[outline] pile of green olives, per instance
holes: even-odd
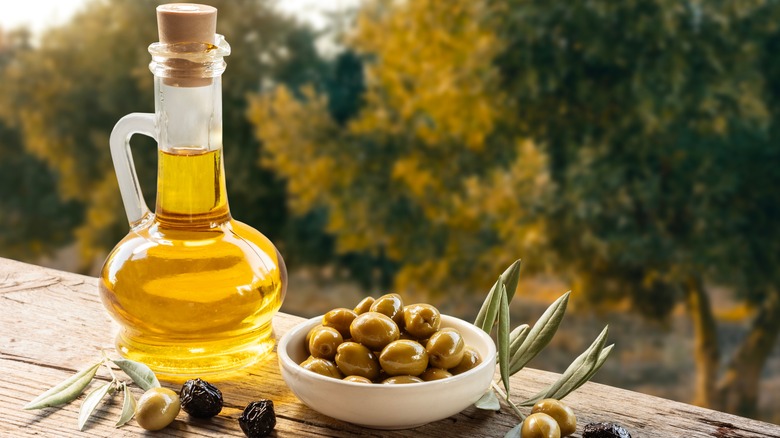
[[[575,414],[572,409],[559,400],[553,399],[545,399],[536,403],[533,407],[530,415],[524,420],[521,430],[521,434],[523,438],[557,438],[569,436],[575,432],[577,423]]]
[[[352,382],[394,384],[417,383],[447,378],[468,371],[482,362],[478,352],[466,345],[460,333],[454,328],[441,328],[441,314],[434,306],[424,303],[405,305],[400,295],[391,292],[378,298],[366,297],[354,309],[338,308],[331,310],[323,316],[321,324],[314,327],[307,334],[305,344],[309,357],[300,364],[304,368],[322,375]]]

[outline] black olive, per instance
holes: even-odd
[[[193,417],[204,418],[209,418],[219,414],[223,406],[223,399],[221,391],[209,383],[198,378],[199,379],[189,380],[185,382],[180,392],[181,406],[183,410]]]
[[[583,438],[631,438],[631,435],[620,425],[613,423],[589,423],[584,427]]]
[[[238,420],[241,428],[247,437],[252,438],[261,438],[270,434],[276,425],[276,419],[272,400],[262,399],[264,400],[254,401],[247,406]]]

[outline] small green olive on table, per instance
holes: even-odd
[[[379,358],[379,362],[383,370],[390,376],[408,375],[413,376],[417,376],[424,372],[428,366],[429,359],[426,350],[422,345],[415,341],[407,340],[397,340],[387,345],[380,354]]]
[[[362,344],[373,351],[380,351],[388,344],[398,339],[400,335],[400,331],[396,323],[389,317],[381,313],[371,311],[366,313],[361,314],[351,323],[350,330],[352,340]]]
[[[162,429],[169,425],[173,421],[180,411],[180,399],[178,393],[166,388],[157,387],[147,390],[138,401],[135,414],[135,420],[140,427],[146,430],[154,431]]]
[[[548,415],[543,413],[534,413],[527,417],[522,424],[521,431],[521,436],[524,438],[561,438],[561,433],[560,428],[555,419]]]
[[[432,335],[426,344],[426,348],[429,358],[431,366],[439,368],[449,369],[459,365],[463,357],[465,349],[465,344],[461,335],[456,329],[450,328],[443,328]]]
[[[574,433],[576,429],[577,423],[576,417],[572,409],[561,401],[554,399],[543,399],[535,404],[532,409],[531,413],[543,413],[548,415],[556,421],[560,428],[560,434],[563,438]]]

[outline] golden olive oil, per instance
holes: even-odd
[[[271,320],[283,300],[286,273],[282,259],[272,243],[258,231],[231,218],[227,201],[221,149],[209,151],[195,148],[180,148],[159,153],[156,214],[134,228],[115,248],[104,265],[99,286],[101,297],[108,310],[121,326],[116,348],[126,357],[144,362],[161,374],[196,375],[239,368],[255,361],[272,348]]]

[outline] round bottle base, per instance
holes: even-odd
[[[270,322],[266,327],[242,336],[225,340],[197,341],[189,340],[185,341],[171,340],[151,342],[147,339],[130,336],[120,331],[115,344],[120,356],[146,364],[160,377],[198,377],[203,375],[228,373],[251,365],[262,359],[272,351],[275,343]]]

